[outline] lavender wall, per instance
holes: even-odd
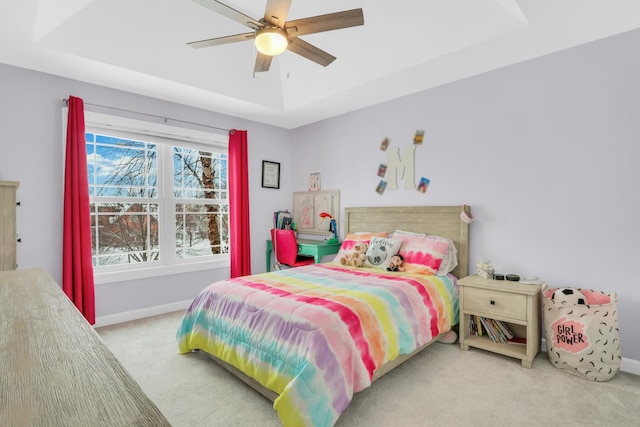
[[[296,190],[302,190],[310,172],[321,172],[323,189],[341,188],[341,206],[470,204],[477,219],[471,226],[471,264],[488,257],[500,272],[542,277],[552,286],[575,286],[617,293],[623,357],[640,361],[640,342],[635,325],[640,324],[640,288],[634,279],[635,266],[640,256],[638,242],[640,227],[635,217],[640,210],[638,187],[640,172],[635,163],[640,157],[640,56],[633,54],[640,42],[640,31],[634,31],[419,93],[294,130],[291,135],[302,144],[294,145]],[[423,175],[432,181],[426,194],[401,189],[380,195],[373,192],[378,182],[377,167],[387,159],[378,146],[384,137],[390,137],[392,147],[410,146],[416,129],[426,130],[425,143],[416,150],[416,179]]]
[[[45,74],[0,64],[0,115],[2,134],[0,142],[0,180],[19,181],[18,198],[21,202],[17,217],[17,229],[22,241],[18,246],[18,264],[21,269],[39,267],[45,268],[59,284],[61,279],[63,159],[62,100],[70,95],[81,97],[88,103],[110,106],[224,128],[247,129],[249,134],[250,194],[252,208],[251,227],[256,236],[252,244],[252,267],[255,272],[264,271],[264,253],[271,223],[271,212],[291,205],[291,157],[288,148],[288,131],[223,115]],[[96,285],[96,313],[99,317],[191,300],[197,292],[213,281],[229,277],[228,268],[179,275],[175,275],[142,280]],[[260,185],[262,159],[279,160],[282,164],[282,190],[262,189]],[[87,105],[85,109],[100,112],[111,112]],[[128,114],[134,118],[147,118]]]
[[[251,175],[252,272],[264,271],[264,251],[272,210],[291,207],[291,191],[307,190],[309,172],[321,172],[323,189],[341,189],[341,206],[471,204],[477,220],[471,227],[471,262],[489,257],[501,272],[540,276],[552,286],[575,286],[617,292],[623,354],[640,371],[640,344],[634,327],[640,323],[640,288],[632,279],[639,252],[636,242],[640,233],[634,214],[640,211],[637,183],[640,173],[631,163],[640,157],[637,141],[640,134],[640,58],[633,54],[640,43],[640,31],[635,31],[509,67],[289,131],[200,110],[0,64],[0,115],[3,131],[0,179],[20,181],[19,198],[23,204],[18,215],[18,230],[23,240],[18,253],[20,268],[45,267],[57,281],[61,276],[62,158],[61,98],[73,94],[90,102],[249,131]],[[202,286],[228,275],[227,269],[98,286],[97,315],[102,316],[190,299]],[[423,175],[432,181],[426,194],[401,189],[380,195],[375,192],[377,167],[386,157],[378,148],[383,137],[390,137],[392,146],[401,147],[410,144],[416,129],[426,129],[425,143],[416,151],[416,179]],[[281,190],[260,188],[260,166],[263,159],[281,161]]]

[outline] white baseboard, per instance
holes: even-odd
[[[620,372],[621,371],[637,375],[640,375],[640,361],[632,359],[624,358],[624,356],[621,360]],[[546,343],[546,339],[542,338],[541,349],[542,353],[547,351]]]
[[[624,358],[623,359],[622,357],[620,370],[626,372],[637,375],[640,375],[640,361],[632,359]]]
[[[94,328],[96,328],[121,323],[153,316],[172,312],[186,309],[193,300],[187,300],[178,302],[156,306],[109,315],[97,317]]]

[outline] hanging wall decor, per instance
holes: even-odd
[[[416,147],[420,146],[424,143],[425,131],[420,129],[415,131],[413,138],[413,145],[402,147],[402,152],[399,147],[389,147],[390,143],[390,139],[385,136],[380,145],[380,151],[387,151],[387,163],[380,163],[377,170],[377,176],[383,178],[376,187],[375,191],[381,195],[387,190],[395,190],[399,189],[398,180],[404,180],[403,189],[415,189],[422,194],[426,193],[431,180],[425,177],[421,177],[417,186],[415,180],[415,153]]]
[[[417,191],[422,193],[426,193],[430,180],[424,177],[423,176],[420,180],[419,185],[418,183]]]
[[[412,189],[416,188],[414,171],[415,167],[415,145],[404,146],[402,150],[402,155],[400,155],[400,148],[392,147],[387,151],[387,169],[386,174],[387,188],[390,190],[394,190],[398,189],[398,178],[403,179],[405,189]]]
[[[309,191],[320,191],[321,187],[321,177],[319,172],[315,172],[317,173],[311,173],[310,176],[309,187]]]
[[[275,162],[263,160],[262,163],[262,187],[267,188],[280,189],[280,162]]]

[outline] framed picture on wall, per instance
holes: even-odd
[[[270,188],[279,189],[280,175],[280,163],[276,162],[262,160],[262,188]]]

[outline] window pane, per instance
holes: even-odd
[[[223,200],[227,198],[227,155],[219,153],[211,152],[180,147],[174,147],[173,163],[174,165],[174,193],[176,198],[191,198]]]
[[[176,203],[176,257],[181,258],[186,258],[228,253],[228,225],[227,156],[225,154],[174,146],[173,153],[174,177],[174,196],[178,199],[201,199],[202,203]]]
[[[93,203],[92,209],[93,251],[96,265],[105,265],[124,264],[157,261],[159,257],[158,223],[157,204],[149,203]]]
[[[87,134],[87,149],[89,172],[89,188],[91,196],[114,197],[138,197],[151,198],[157,196],[157,148],[155,144],[95,134],[95,142],[92,141],[94,134]]]
[[[176,204],[176,257],[184,258],[228,253],[228,205],[194,204]]]

